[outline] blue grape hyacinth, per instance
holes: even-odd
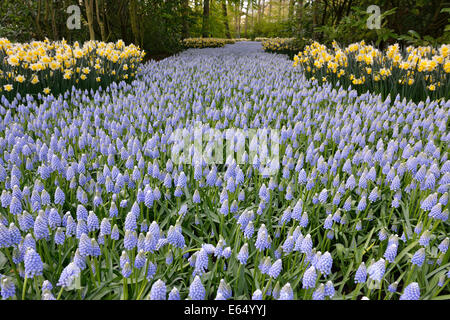
[[[152,285],[149,297],[149,300],[166,300],[166,287],[165,283],[161,280],[159,279]]]
[[[312,266],[306,270],[303,276],[303,280],[302,281],[304,290],[305,289],[314,288],[316,284],[316,280],[317,276],[316,269],[313,267],[315,266]]]
[[[355,277],[354,279],[355,283],[362,283],[366,282],[367,276],[367,270],[364,262],[361,262],[361,263],[356,272]]]
[[[419,300],[420,296],[420,288],[417,282],[413,282],[409,284],[405,287],[405,288],[402,295],[400,296],[400,300]]]
[[[290,284],[291,283],[286,283],[281,289],[280,291],[279,300],[292,300],[294,299],[294,295],[293,290]]]
[[[39,254],[32,248],[28,248],[26,251],[24,259],[25,275],[28,278],[35,278],[33,277],[38,276],[42,275],[43,269],[43,263],[41,258]]]
[[[195,300],[204,300],[205,298],[205,293],[206,293],[205,289],[202,284],[200,279],[199,276],[195,276],[195,277],[189,288],[189,295],[190,299]]]

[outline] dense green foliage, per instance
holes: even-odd
[[[334,40],[346,45],[364,39],[368,42],[383,46],[397,42],[416,45],[434,45],[448,42],[450,38],[448,3],[442,0],[393,0],[342,0],[338,1],[324,0],[309,1],[305,0],[111,0],[3,0],[0,4],[0,37],[7,37],[13,41],[43,40],[47,37],[52,40],[90,40],[115,41],[122,39],[128,44],[133,42],[153,54],[175,52],[181,49],[180,40],[185,38],[206,36],[215,38],[296,37],[312,38],[329,45]],[[65,26],[70,14],[66,9],[71,5],[79,5],[81,12],[81,30],[70,30]],[[368,29],[366,22],[370,15],[366,9],[371,5],[379,5],[381,12],[381,28],[377,30]]]

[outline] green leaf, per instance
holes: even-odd
[[[409,30],[408,33],[410,34],[415,38],[419,40],[421,39],[420,35],[415,31],[413,30]]]
[[[68,287],[64,290],[69,291],[78,290],[82,288],[81,283],[81,278],[79,275],[75,280],[71,285],[71,286]]]
[[[343,261],[343,255],[344,247],[341,243],[337,243],[336,246],[336,248],[337,254],[341,261],[342,259]]]
[[[7,262],[8,261],[4,254],[1,251],[0,253],[0,269],[3,268],[3,267]]]

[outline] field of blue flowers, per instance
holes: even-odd
[[[137,78],[132,83],[119,82],[94,92],[75,88],[59,96],[18,96],[11,102],[2,96],[0,106],[0,256],[1,294],[4,299],[133,299],[168,300],[187,299],[319,300],[384,299],[389,300],[450,299],[448,192],[450,182],[449,121],[450,101],[424,101],[415,103],[397,98],[384,99],[371,93],[359,95],[354,90],[306,79],[301,69],[284,55],[264,53],[259,43],[240,42],[223,48],[191,49],[158,62],[151,61],[141,65]],[[224,150],[222,160],[212,161],[198,152],[197,133],[203,136],[200,146],[209,151],[218,140],[233,147]],[[266,147],[258,148],[245,134],[256,131],[261,138],[262,132],[280,133]],[[179,158],[173,156],[180,147],[175,132],[192,143]],[[273,145],[279,147],[271,159],[268,155]]]

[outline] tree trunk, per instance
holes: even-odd
[[[325,3],[323,11],[322,20],[321,25],[324,25],[325,23],[326,16],[327,14],[328,3],[326,0]]]
[[[139,15],[138,22],[139,20],[139,38],[140,42],[139,43],[140,48],[143,48],[144,46],[144,35],[145,31],[144,26],[144,18],[143,20],[142,15]]]
[[[283,19],[282,12],[283,3],[283,0],[281,0],[279,1],[278,16],[278,20],[280,23]]]
[[[39,40],[44,38],[44,36],[42,28],[40,23],[41,13],[42,4],[42,0],[38,0],[37,7],[37,11],[36,16],[33,16],[34,11],[30,3],[29,2],[25,2],[29,10],[29,14],[33,20],[34,24],[36,27],[36,34]]]
[[[272,9],[272,0],[269,0],[269,7],[268,18],[269,22],[271,21]]]
[[[290,0],[289,5],[288,17],[289,21],[291,21],[295,18],[293,18],[294,14],[294,6],[295,0]]]
[[[237,26],[238,34],[237,32],[237,37],[240,38],[241,30],[241,18],[243,6],[243,0],[240,0],[238,3],[238,7]]]
[[[265,0],[262,0],[261,7],[262,5],[261,12],[261,19],[264,19],[265,9]]]
[[[203,5],[203,16],[202,33],[202,37],[209,37],[210,33],[209,19],[210,9],[210,0],[204,0]]]
[[[257,3],[258,7],[257,18],[257,23],[260,23],[261,19],[261,0],[258,0],[258,5]]]
[[[118,11],[120,19],[120,23],[121,37],[125,42],[129,42],[128,29],[127,27],[128,23],[127,4],[126,2],[122,1],[118,4],[120,4]]]
[[[87,18],[89,31],[90,36],[90,40],[95,40],[94,21],[93,10],[94,12],[93,3],[94,0],[84,0],[84,4],[85,4]]]
[[[251,15],[251,23],[252,31],[254,34],[254,25],[255,27],[254,18],[254,12],[253,1],[251,1],[251,8],[252,6]]]
[[[250,4],[247,2],[245,18],[245,26],[244,37],[247,38],[248,38],[248,21],[249,15],[248,17],[249,9]]]
[[[228,19],[227,4],[226,0],[221,0],[223,17],[224,20],[225,30],[226,37],[229,39],[231,39],[231,37],[229,25]]]
[[[195,0],[195,11],[199,13],[202,11],[202,2],[199,0]]]
[[[313,18],[312,29],[312,39],[315,40],[316,40],[316,32],[315,30],[317,26],[317,11],[318,13],[317,6],[317,0],[314,0],[312,4],[313,8],[313,12],[312,14]]]
[[[139,42],[140,38],[139,25],[137,13],[137,5],[136,0],[129,0],[129,8],[130,18],[133,36],[134,36],[134,43],[139,46],[140,40]]]
[[[182,24],[182,39],[189,38],[189,23],[188,19],[189,9],[189,0],[183,0],[182,14],[183,19]]]
[[[299,38],[301,39],[303,36],[302,19],[303,21],[303,0],[297,0],[297,33]]]
[[[59,36],[58,31],[58,29],[56,25],[56,9],[55,9],[53,4],[53,0],[50,0],[50,6],[51,18],[52,32],[53,38],[54,40],[58,40]]]
[[[45,30],[44,35],[45,37],[50,34],[49,23],[48,24],[49,18],[49,0],[45,0],[45,7],[44,20],[44,24]]]
[[[108,40],[107,39],[104,20],[105,16],[104,14],[105,10],[104,11],[105,5],[104,0],[96,0],[96,7],[97,21],[100,29],[101,37],[102,41],[106,42]]]

